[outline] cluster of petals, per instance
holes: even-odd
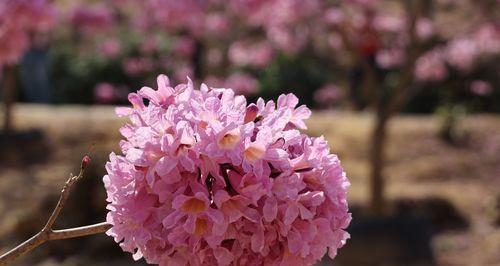
[[[415,75],[418,80],[423,81],[437,82],[442,80],[448,76],[448,69],[445,63],[444,58],[443,51],[436,49],[428,52],[424,54],[419,58],[417,59],[415,69]]]
[[[108,208],[107,222],[113,225],[107,233],[136,259],[144,258],[148,263],[164,265],[310,265],[320,260],[327,253],[332,259],[349,236],[345,229],[351,220],[346,199],[346,193],[349,183],[336,155],[330,153],[328,144],[323,137],[310,137],[298,131],[306,128],[304,121],[311,115],[307,106],[297,106],[298,100],[293,94],[281,95],[276,102],[258,99],[256,103],[247,104],[245,97],[235,95],[232,89],[210,88],[203,83],[199,89],[194,89],[192,81],[172,87],[167,76],[159,75],[157,90],[146,87],[128,95],[133,107],[119,107],[116,114],[130,118],[130,122],[119,130],[125,138],[120,144],[123,155],[112,153],[106,166],[107,174],[103,179],[107,193]]]

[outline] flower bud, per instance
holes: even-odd
[[[91,160],[91,158],[87,155],[85,155],[82,159],[81,165],[81,169],[85,169],[89,164]]]
[[[244,119],[244,123],[247,123],[253,121],[257,116],[257,114],[259,110],[257,106],[254,104],[252,104],[247,107]]]

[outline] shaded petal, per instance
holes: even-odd
[[[277,201],[275,197],[268,197],[265,202],[263,208],[263,214],[264,220],[268,222],[272,222],[277,216],[278,207],[277,205]]]
[[[284,223],[285,225],[289,225],[293,223],[294,220],[298,217],[299,213],[299,209],[296,204],[290,204],[287,208],[285,212]]]
[[[177,160],[173,158],[167,156],[164,156],[156,163],[155,167],[156,171],[159,175],[163,177],[168,177],[164,180],[170,183],[173,183],[177,181],[175,180],[169,180],[168,175],[177,165]]]
[[[288,247],[291,253],[295,254],[299,252],[302,246],[302,239],[300,234],[294,229],[293,229],[289,231],[287,237],[288,243]]]
[[[176,226],[179,220],[184,217],[184,214],[177,210],[175,210],[175,211],[169,214],[162,222],[164,226],[168,229],[169,229]]]
[[[228,249],[222,247],[218,247],[214,249],[214,255],[218,263],[218,265],[222,265],[223,266],[228,265],[234,260],[234,256],[233,255]]]

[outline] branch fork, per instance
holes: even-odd
[[[82,161],[80,171],[77,176],[70,175],[69,179],[65,183],[63,187],[57,204],[44,227],[38,233],[32,237],[6,253],[0,256],[0,266],[4,266],[37,247],[46,242],[55,240],[73,238],[96,234],[103,233],[110,229],[111,225],[105,222],[80,227],[58,230],[54,230],[53,226],[57,220],[61,211],[65,205],[70,193],[71,186],[83,177],[84,171],[90,160],[89,156],[85,156]]]

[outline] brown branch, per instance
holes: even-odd
[[[360,64],[365,74],[365,77],[362,84],[363,87],[362,92],[362,98],[372,105],[373,103],[378,110],[380,104],[379,97],[380,97],[379,92],[376,88],[380,86],[380,82],[377,78],[376,69],[369,62],[361,53],[349,36],[348,32],[349,30],[349,24],[345,23],[341,26],[337,26],[333,29],[339,34],[346,49],[356,62]]]
[[[407,49],[408,59],[403,69],[401,77],[394,91],[394,94],[390,98],[386,107],[379,111],[383,116],[387,118],[391,116],[401,108],[410,93],[411,86],[414,80],[414,72],[416,61],[422,54],[420,42],[419,42],[416,31],[416,25],[421,12],[421,2],[417,0],[407,2],[406,10],[410,19],[409,24],[409,36],[410,40]]]
[[[84,171],[90,159],[86,156],[83,160],[80,172],[77,176],[70,175],[69,179],[66,182],[61,192],[59,200],[47,222],[40,232],[11,250],[1,256],[0,257],[0,266],[6,265],[12,262],[19,257],[29,252],[35,248],[46,242],[54,240],[73,238],[102,233],[111,228],[111,225],[105,222],[96,224],[73,228],[60,230],[53,230],[52,228],[65,204],[69,196],[71,186],[77,181],[83,177]]]

